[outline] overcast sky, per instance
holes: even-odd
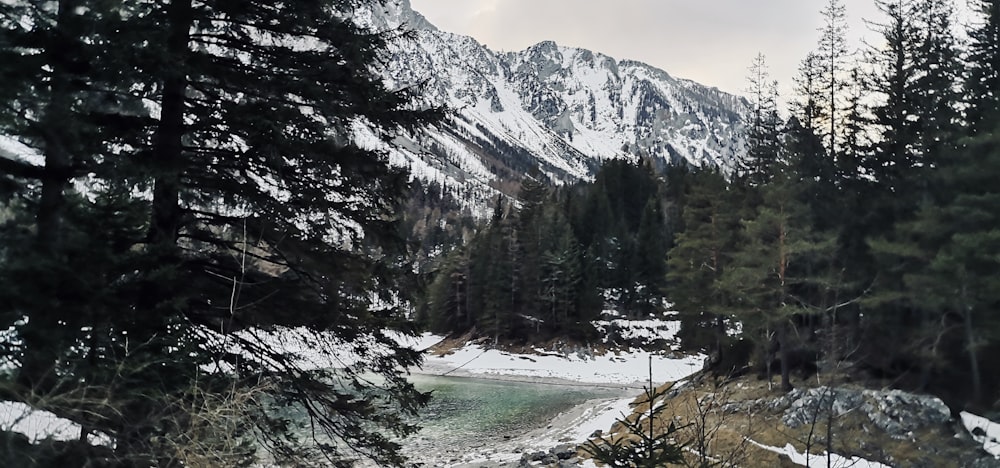
[[[789,94],[798,65],[807,53],[815,49],[819,36],[818,28],[823,24],[820,12],[828,0],[411,0],[413,8],[442,30],[471,36],[492,49],[505,51],[520,50],[543,40],[553,40],[561,45],[586,48],[620,59],[635,59],[658,67],[677,77],[686,78],[733,93],[743,94],[748,67],[758,52],[764,53],[773,77],[778,80],[783,94]],[[859,48],[862,34],[872,35],[863,19],[881,20],[873,0],[845,0],[852,44]]]

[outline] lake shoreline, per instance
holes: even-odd
[[[442,377],[454,377],[526,383],[531,384],[589,388],[595,387],[607,389],[621,389],[625,391],[635,391],[641,393],[649,382],[639,381],[625,383],[607,382],[588,382],[556,377],[525,375],[504,372],[500,370],[485,370],[469,371],[456,366],[448,362],[425,361],[421,367],[408,369],[410,374]]]
[[[568,393],[578,389],[601,390],[593,398],[583,400],[540,422],[534,421],[518,428],[487,434],[462,433],[457,443],[437,440],[431,435],[418,433],[404,442],[403,452],[414,461],[430,467],[477,468],[502,468],[519,466],[522,456],[545,452],[559,446],[582,444],[597,431],[608,432],[615,421],[632,413],[631,403],[648,387],[651,370],[654,385],[683,379],[702,369],[705,356],[683,354],[673,349],[652,352],[640,349],[620,350],[596,354],[585,352],[554,352],[535,349],[535,353],[511,352],[464,340],[442,343],[445,338],[426,333],[411,341],[414,349],[426,351],[422,365],[408,370],[414,376],[455,378],[529,385],[564,387]],[[653,324],[647,327],[658,333],[672,330]]]
[[[547,421],[507,434],[496,434],[488,440],[473,435],[457,444],[443,442],[432,437],[417,435],[404,442],[404,451],[413,461],[436,467],[469,468],[496,468],[517,466],[524,453],[547,452],[554,447],[565,444],[580,445],[597,430],[607,432],[615,420],[630,412],[629,405],[643,390],[626,386],[610,384],[596,384],[549,377],[532,377],[502,374],[484,374],[461,371],[450,372],[446,366],[430,365],[418,370],[411,370],[411,374],[437,377],[446,372],[449,378],[521,383],[532,385],[553,385],[580,388],[599,388],[612,396],[586,400],[559,413]]]

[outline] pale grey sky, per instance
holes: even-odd
[[[442,30],[471,36],[494,50],[520,50],[543,40],[553,40],[561,45],[587,48],[620,59],[635,59],[663,69],[674,76],[689,79],[733,93],[743,94],[748,67],[758,52],[764,53],[773,77],[779,81],[783,101],[787,101],[798,65],[808,52],[815,49],[823,21],[820,13],[828,0],[411,0],[413,8]],[[872,35],[862,19],[881,20],[873,0],[844,0],[850,30],[849,38],[853,47],[859,47],[862,34]]]

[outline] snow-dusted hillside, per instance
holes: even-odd
[[[385,79],[397,88],[421,84],[427,104],[446,106],[454,111],[448,121],[411,139],[397,142],[402,149],[392,149],[394,163],[410,167],[416,177],[441,182],[458,195],[482,202],[491,198],[500,181],[513,180],[536,169],[558,183],[590,178],[603,159],[649,157],[660,163],[685,161],[696,166],[709,165],[731,171],[744,147],[740,117],[747,105],[741,98],[683,79],[675,78],[663,71],[636,61],[619,60],[584,49],[564,47],[545,41],[520,52],[496,53],[469,37],[440,31],[411,9],[408,0],[391,0],[386,12],[359,12],[355,20],[380,31],[404,25],[415,30],[413,37],[394,43]]]

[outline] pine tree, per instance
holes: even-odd
[[[518,197],[520,204],[517,214],[517,246],[518,256],[521,260],[519,266],[520,274],[517,280],[518,302],[521,306],[520,314],[537,318],[541,313],[541,299],[544,294],[542,287],[542,270],[541,261],[544,248],[542,243],[544,230],[543,205],[549,194],[549,189],[541,182],[531,177],[527,177],[522,182]]]
[[[790,106],[792,116],[798,121],[798,125],[815,135],[819,135],[820,121],[824,115],[818,99],[821,99],[820,82],[822,70],[820,66],[820,57],[812,51],[801,61],[795,80],[795,95]]]
[[[792,116],[786,124],[783,133],[786,141],[783,147],[792,154],[786,156],[795,164],[794,170],[809,185],[805,188],[813,216],[814,223],[818,226],[828,227],[835,224],[842,216],[839,191],[836,182],[837,167],[835,159],[829,149],[824,147],[824,121],[831,118],[831,111],[823,104],[828,92],[822,87],[824,72],[822,57],[815,53],[811,53],[802,61],[796,81],[796,96],[792,105]]]
[[[662,302],[666,279],[666,268],[667,240],[665,236],[665,222],[659,200],[652,196],[645,204],[636,235],[636,249],[634,259],[634,268],[636,279],[636,304],[635,311],[637,317],[646,317],[659,311],[662,307]]]
[[[719,281],[729,264],[736,240],[735,235],[739,228],[738,200],[721,174],[705,169],[691,174],[682,214],[685,229],[676,236],[675,244],[667,254],[667,296],[680,313],[681,327],[680,335],[686,346],[698,349],[705,349],[721,354],[726,343],[727,322],[730,318],[726,297],[719,287]]]
[[[749,72],[747,93],[749,93],[751,117],[748,131],[747,166],[746,170],[747,176],[753,184],[758,185],[766,183],[770,178],[771,166],[780,158],[780,130],[781,122],[777,108],[777,81],[771,80],[766,63],[764,55],[759,53],[751,65]]]
[[[890,21],[881,29],[889,46],[877,57],[873,91],[885,96],[884,103],[873,109],[874,123],[881,134],[867,169],[873,181],[866,192],[873,212],[861,229],[869,238],[878,273],[871,297],[866,300],[870,325],[875,330],[901,329],[910,330],[913,347],[904,351],[920,370],[919,386],[928,386],[933,370],[944,364],[938,347],[941,313],[926,308],[918,301],[908,279],[927,268],[929,260],[945,241],[944,232],[928,224],[917,213],[952,198],[954,189],[942,184],[942,168],[955,165],[962,166],[958,142],[960,97],[957,92],[959,69],[957,46],[953,37],[950,3],[939,0],[919,0],[880,5]]]
[[[351,457],[366,456],[385,466],[404,463],[390,434],[404,435],[414,429],[404,418],[425,400],[396,370],[418,362],[418,355],[397,345],[384,330],[408,326],[394,303],[402,251],[394,215],[405,186],[405,174],[389,168],[384,155],[350,143],[352,124],[368,125],[382,138],[437,116],[437,111],[412,111],[410,90],[389,91],[373,69],[384,53],[386,34],[363,31],[345,16],[351,9],[371,5],[361,1],[270,3],[116,2],[62,0],[49,5],[4,2],[1,75],[12,85],[1,93],[16,105],[4,108],[0,126],[46,155],[46,169],[2,160],[5,178],[44,179],[41,189],[25,191],[25,208],[36,206],[33,229],[40,234],[39,264],[79,267],[85,257],[103,287],[76,288],[73,277],[55,269],[45,287],[84,296],[54,297],[42,291],[29,301],[7,301],[25,280],[17,275],[22,264],[3,256],[5,320],[13,320],[22,339],[18,385],[59,391],[76,377],[108,392],[109,406],[60,408],[59,414],[117,438],[116,454],[126,462],[147,463],[167,454],[155,441],[184,429],[163,422],[184,419],[168,401],[181,398],[196,384],[208,392],[251,384],[267,374],[272,394],[243,415],[265,435],[259,442],[281,461],[326,459],[341,464]],[[294,327],[318,333],[330,343],[368,343],[352,347],[365,359],[343,369],[303,371],[289,353],[269,347],[251,332],[273,327]],[[287,407],[306,413],[319,436],[311,447],[298,441]],[[74,211],[111,213],[110,230],[77,219]],[[371,389],[368,371],[385,376],[384,392],[361,395],[342,388]],[[75,197],[70,182],[74,177],[95,187],[86,197]],[[233,371],[205,376],[202,369],[213,364]],[[51,375],[68,376],[52,384],[42,380]],[[5,233],[29,231],[23,222]],[[42,332],[53,323],[61,333]]]
[[[486,235],[487,247],[480,260],[486,263],[486,276],[484,280],[483,309],[479,320],[483,333],[492,333],[496,341],[501,337],[510,337],[513,329],[513,316],[515,309],[512,299],[514,294],[512,277],[516,274],[515,259],[509,254],[515,246],[510,219],[504,216],[503,200],[499,198]]]
[[[939,324],[949,322],[949,315],[953,313],[960,327],[971,392],[969,396],[972,402],[983,403],[983,383],[979,350],[986,341],[1000,339],[1000,324],[994,316],[994,306],[1000,302],[1000,283],[994,273],[1000,264],[1000,193],[993,182],[1000,172],[1000,139],[993,135],[976,138],[969,143],[966,164],[947,172],[946,177],[957,193],[948,204],[922,207],[913,223],[901,227],[909,230],[909,236],[918,240],[917,246],[925,248],[923,267],[910,272],[904,278],[913,296],[914,306],[924,310]],[[937,350],[932,348],[932,358],[939,358]],[[936,333],[946,333],[940,327]]]
[[[546,311],[544,315],[547,327],[552,330],[562,330],[573,324],[576,304],[573,296],[578,289],[581,278],[580,252],[578,244],[566,219],[564,214],[550,206],[547,210],[544,247],[541,260],[542,264],[541,280],[543,287],[543,293],[540,299]]]
[[[823,131],[828,152],[832,159],[836,159],[841,139],[839,128],[842,117],[842,94],[847,84],[844,74],[847,68],[848,51],[846,37],[848,28],[846,20],[846,10],[841,0],[829,0],[821,13],[825,23],[820,30],[821,34],[816,55],[816,64],[821,71],[817,85],[821,93],[816,101],[823,109],[822,114],[826,121],[826,125]]]
[[[742,241],[735,248],[729,264],[719,281],[719,287],[730,300],[728,306],[743,325],[745,334],[755,337],[761,355],[769,370],[771,342],[775,338],[780,355],[782,389],[789,390],[790,353],[795,329],[793,318],[825,313],[825,304],[812,302],[819,292],[821,297],[830,284],[820,285],[823,267],[828,266],[835,246],[835,236],[814,231],[808,207],[801,199],[803,184],[794,180],[795,175],[782,166],[771,183],[763,187],[762,203],[751,217],[743,221]]]
[[[965,93],[968,106],[965,115],[971,134],[975,135],[993,130],[993,124],[1000,119],[1000,82],[1000,4],[992,0],[978,0],[971,2],[972,10],[979,15],[978,24],[969,31],[971,41],[966,59],[969,71],[965,85]]]
[[[996,218],[998,197],[991,182],[997,175],[1000,150],[996,137],[1000,119],[994,110],[997,99],[994,90],[984,86],[997,82],[997,44],[994,40],[999,12],[995,1],[977,4],[984,20],[970,34],[969,72],[964,96],[969,138],[955,141],[956,100],[952,88],[956,79],[952,40],[943,33],[950,27],[947,4],[927,9],[923,22],[938,21],[929,26],[927,43],[917,49],[918,63],[929,63],[934,56],[943,62],[921,68],[923,80],[915,80],[924,111],[938,113],[922,123],[915,146],[928,156],[932,172],[922,179],[933,188],[920,199],[920,205],[911,221],[898,223],[889,237],[872,240],[873,250],[883,258],[886,269],[894,273],[892,287],[883,287],[876,299],[911,310],[920,320],[917,327],[911,326],[916,358],[921,360],[921,385],[929,384],[936,370],[949,369],[964,360],[970,385],[969,400],[980,403],[983,398],[983,374],[979,352],[984,343],[997,338],[1000,328],[991,311],[997,302],[996,285],[992,279],[997,247],[996,230],[1000,223]],[[961,350],[953,351],[947,348],[949,335],[961,335]]]

